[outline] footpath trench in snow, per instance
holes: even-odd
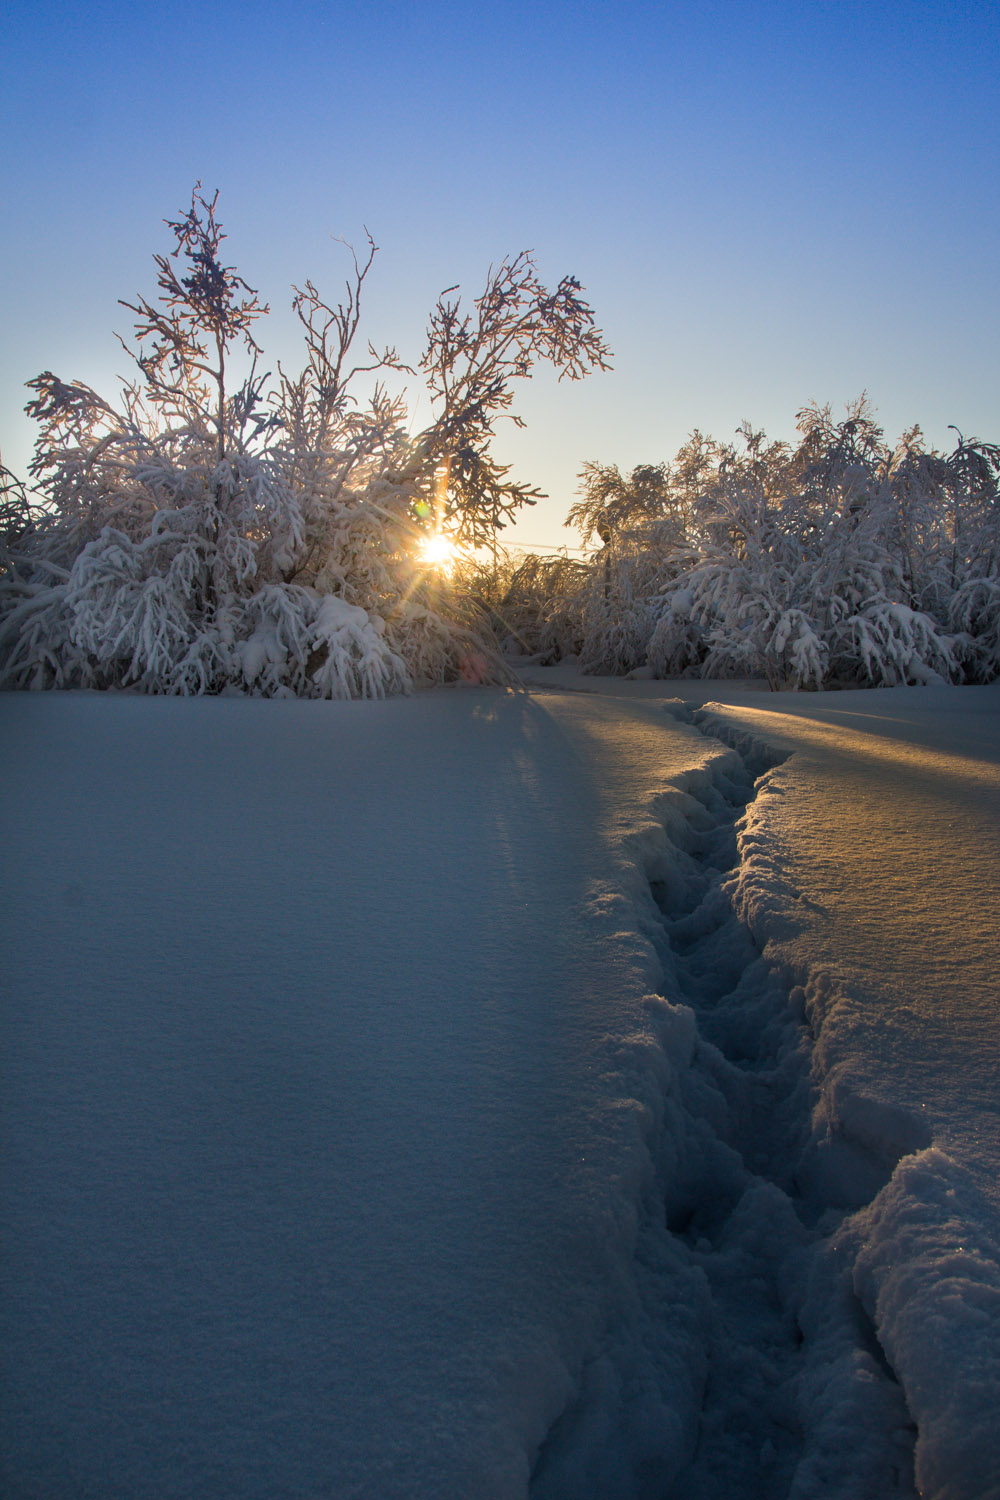
[[[697,1430],[691,1461],[674,1472],[636,1469],[634,1492],[656,1500],[711,1500],[723,1494],[746,1500],[912,1497],[914,1427],[901,1390],[851,1283],[852,1245],[837,1236],[849,1211],[860,1206],[889,1180],[884,1163],[838,1141],[835,1161],[824,1160],[832,1143],[814,1141],[812,1122],[816,1091],[811,1075],[811,1042],[799,992],[765,959],[734,907],[741,821],[759,786],[753,777],[784,758],[759,745],[694,776],[661,808],[667,841],[654,855],[640,853],[662,926],[647,926],[662,965],[665,1004],[688,1008],[695,1022],[685,1054],[666,1044],[678,1066],[671,1081],[677,1097],[662,1168],[666,1223],[674,1248],[703,1279],[707,1295],[692,1339],[691,1366],[704,1362]],[[532,1500],[566,1500],[577,1491],[601,1498],[631,1492],[602,1477],[595,1436],[601,1429],[585,1399],[555,1426],[536,1466]]]
[[[758,788],[748,780],[762,760],[781,761],[765,752],[744,768],[748,777],[705,798],[703,817],[693,816],[687,883],[680,891],[674,879],[654,884],[668,936],[665,968],[696,1015],[702,1042],[693,1063],[707,1104],[702,1119],[715,1124],[719,1144],[708,1183],[685,1184],[668,1199],[668,1224],[685,1237],[710,1283],[713,1307],[712,1356],[698,1449],[677,1493],[708,1498],[724,1489],[742,1495],[911,1494],[913,1430],[903,1395],[851,1285],[847,1257],[835,1241],[846,1209],[885,1184],[889,1174],[877,1159],[849,1161],[850,1190],[844,1192],[844,1170],[831,1174],[818,1165],[812,1131],[814,1092],[810,1075],[810,1039],[802,1018],[802,997],[763,956],[734,909],[732,897],[739,871],[738,827]]]

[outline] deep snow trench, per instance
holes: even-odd
[[[677,1072],[683,1125],[670,1128],[671,1170],[664,1171],[666,1228],[707,1289],[705,1372],[696,1444],[689,1464],[669,1477],[651,1467],[639,1477],[640,1493],[649,1500],[713,1500],[725,1494],[745,1500],[812,1500],[820,1494],[854,1500],[914,1495],[914,1427],[901,1389],[851,1283],[854,1248],[842,1229],[850,1212],[864,1206],[888,1181],[893,1167],[846,1140],[816,1142],[811,1124],[816,1091],[810,1072],[812,1044],[800,989],[766,959],[735,910],[743,819],[770,771],[787,757],[745,740],[732,746],[737,756],[691,778],[666,826],[667,845],[645,870],[661,929],[651,933],[663,969],[663,998],[672,1005],[689,1007],[697,1024],[688,1067]],[[576,1409],[559,1420],[542,1450],[533,1476],[532,1500],[564,1499],[573,1489],[567,1453],[580,1445],[587,1419]],[[592,1492],[602,1500],[616,1492],[606,1478]],[[676,707],[677,716],[696,725],[698,716]]]

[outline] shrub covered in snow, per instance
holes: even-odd
[[[641,466],[625,478],[613,467],[591,464],[582,471],[582,498],[567,521],[603,542],[577,595],[584,667],[596,672],[623,672],[644,664],[658,675],[765,676],[773,686],[809,687],[993,680],[1000,670],[1000,448],[961,437],[950,456],[927,450],[917,427],[890,448],[864,397],[837,424],[827,408],[809,407],[798,413],[799,443],[793,447],[744,426],[737,443],[721,446],[695,432],[673,466]]]
[[[32,472],[37,487],[33,504],[10,475],[4,490],[0,532],[0,685],[8,687],[118,687],[166,693],[241,691],[270,696],[375,697],[458,677],[502,679],[504,669],[486,611],[438,568],[419,561],[420,539],[441,530],[458,543],[481,543],[536,493],[511,480],[489,452],[495,421],[510,412],[511,382],[545,359],[572,380],[605,363],[607,351],[573,277],[548,292],[527,255],[500,262],[469,314],[455,297],[436,304],[421,365],[437,415],[424,432],[408,438],[403,403],[377,383],[364,404],[354,397],[355,378],[408,370],[391,348],[351,364],[363,285],[376,253],[371,239],[364,264],[355,259],[344,302],[330,307],[309,281],[294,297],[306,344],[306,363],[298,377],[259,375],[255,323],[267,311],[252,288],[221,260],[216,205],[195,190],[190,209],[169,226],[176,240],[171,254],[156,257],[159,298],[124,304],[135,314],[135,378],[116,407],[87,387],[44,372],[33,383],[29,411],[41,426]]]

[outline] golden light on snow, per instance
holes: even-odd
[[[459,550],[455,543],[442,531],[435,530],[424,537],[419,546],[418,553],[421,563],[445,573],[450,573],[459,555]]]

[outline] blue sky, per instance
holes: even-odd
[[[112,334],[130,326],[116,299],[154,291],[152,253],[170,248],[162,219],[186,205],[196,178],[219,196],[230,259],[273,306],[259,337],[271,359],[297,360],[288,284],[310,278],[335,297],[347,267],[334,235],[361,243],[366,224],[382,248],[368,295],[369,335],[415,363],[435,295],[454,281],[475,296],[491,260],[531,247],[547,281],[571,271],[583,281],[614,353],[614,371],[573,386],[540,376],[518,398],[527,430],[506,429],[498,447],[520,478],[551,492],[505,539],[554,545],[577,540],[561,527],[584,459],[631,465],[670,457],[694,425],[727,439],[744,417],[775,435],[792,436],[795,410],[813,398],[840,406],[867,388],[891,436],[917,421],[938,445],[949,442],[948,422],[984,437],[1000,438],[997,269],[1000,262],[1000,13],[994,4],[896,3],[561,4],[342,3],[109,5],[12,1],[3,39],[0,176],[6,228],[0,253],[0,443],[5,463],[23,472],[31,447],[22,384],[45,367],[109,392],[128,365]]]

